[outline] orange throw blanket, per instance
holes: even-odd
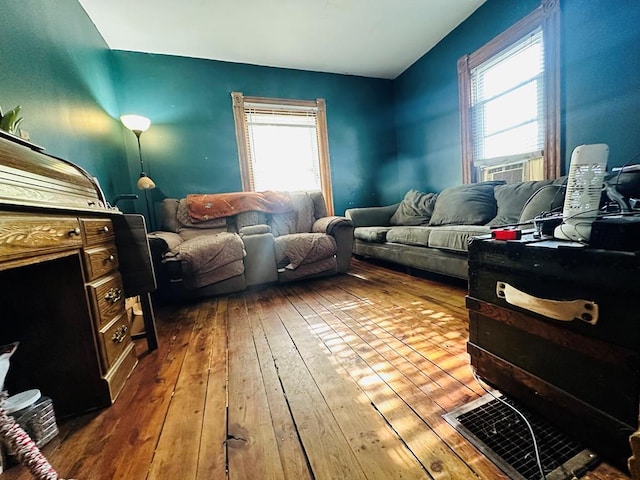
[[[186,197],[189,215],[194,223],[201,222],[217,218],[229,216],[248,211],[259,211],[267,213],[286,213],[293,210],[292,201],[287,194],[271,191],[263,192],[240,192],[213,194],[191,194]]]

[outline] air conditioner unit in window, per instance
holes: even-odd
[[[527,166],[528,161],[524,161],[520,162],[504,165],[500,165],[491,167],[483,168],[483,181],[496,180],[504,180],[508,183],[514,183],[524,181],[528,179]]]

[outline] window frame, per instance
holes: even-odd
[[[560,27],[559,0],[542,0],[540,5],[531,13],[473,53],[465,55],[458,60],[459,105],[460,109],[463,183],[475,182],[473,153],[474,149],[473,136],[473,121],[471,109],[472,101],[472,87],[471,74],[472,70],[504,51],[538,28],[542,28],[544,43],[544,110],[545,126],[543,151],[544,179],[558,178],[561,173],[560,104]]]
[[[232,99],[236,137],[238,148],[240,171],[243,191],[253,191],[252,184],[252,173],[250,164],[249,141],[247,134],[247,126],[245,112],[245,104],[256,104],[286,106],[312,109],[316,109],[316,125],[318,154],[321,188],[324,198],[328,215],[334,215],[334,209],[329,156],[326,114],[326,99],[305,100],[287,99],[263,97],[245,96],[240,92],[231,92]]]

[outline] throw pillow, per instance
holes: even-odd
[[[425,193],[413,189],[408,191],[395,212],[390,219],[390,225],[424,225],[428,224],[432,215],[437,196],[435,193]]]
[[[521,212],[518,222],[521,223],[530,222],[536,217],[540,215],[544,212],[553,212],[560,213],[562,209],[564,200],[565,188],[562,184],[553,183],[542,187],[535,192],[526,202]]]
[[[554,180],[543,180],[541,181],[528,181],[496,186],[494,190],[494,194],[497,204],[497,215],[487,224],[492,226],[512,224],[518,222],[523,207],[527,201],[536,191],[545,186],[551,184]]]
[[[452,225],[483,225],[496,216],[497,207],[494,195],[494,187],[506,183],[503,181],[491,181],[445,188],[438,196],[430,222],[429,226]]]

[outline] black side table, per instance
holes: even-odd
[[[472,241],[469,248],[469,292],[466,300],[469,313],[469,336],[468,349],[472,364],[481,378],[557,425],[617,467],[626,470],[627,460],[631,455],[629,438],[638,428],[640,389],[640,280],[640,256],[633,253],[591,249],[577,244],[550,239],[542,240],[526,235],[519,241],[499,241],[481,237]]]

